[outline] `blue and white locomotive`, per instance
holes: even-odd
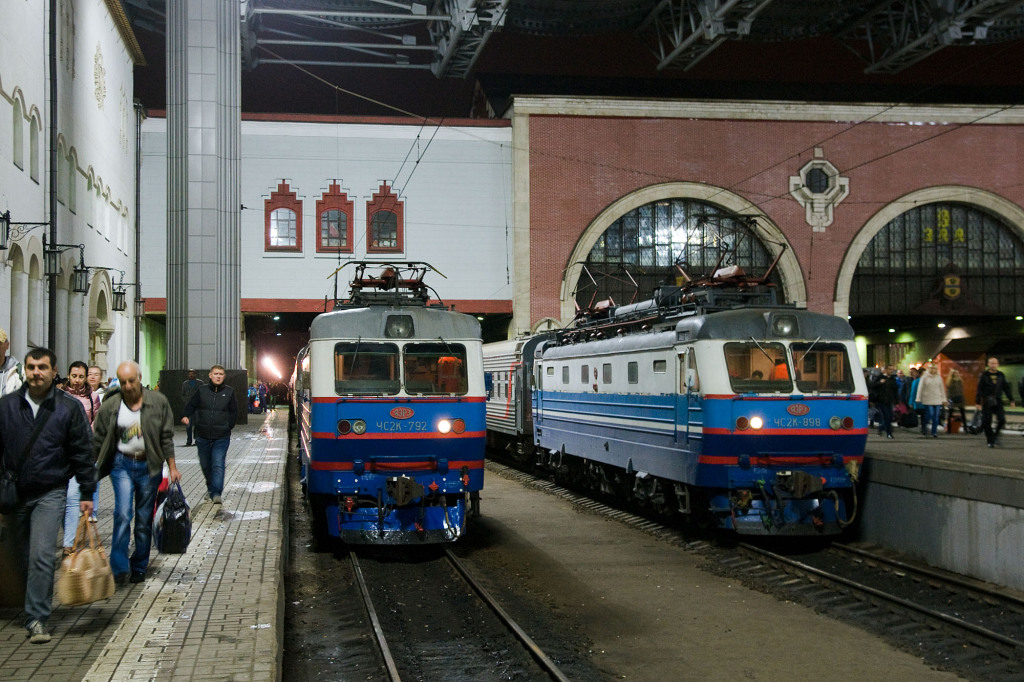
[[[485,430],[485,399],[479,323],[474,317],[429,304],[429,291],[422,278],[432,267],[423,263],[357,262],[350,299],[337,302],[333,311],[316,316],[310,328],[310,343],[298,354],[293,379],[303,489],[310,505],[314,534],[319,542],[333,536],[352,544],[442,543],[456,540],[465,532],[468,512],[478,513],[484,474]]]
[[[856,514],[856,485],[868,433],[866,388],[849,324],[840,318],[775,304],[774,290],[760,282],[752,287],[734,272],[693,285],[660,288],[652,300],[605,310],[578,321],[574,327],[540,336],[485,345],[484,362],[492,387],[487,406],[489,444],[507,449],[516,457],[555,473],[558,480],[602,491],[659,512],[710,518],[716,527],[754,535],[837,535]]]

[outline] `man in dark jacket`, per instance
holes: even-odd
[[[192,397],[203,383],[196,378],[196,373],[194,369],[188,369],[188,379],[182,384],[181,395],[183,403],[187,404]],[[193,446],[193,426],[190,424],[186,426],[186,440],[185,447]]]
[[[162,394],[142,387],[140,366],[131,360],[117,366],[118,387],[107,391],[95,420],[92,447],[100,478],[109,474],[115,493],[114,528],[111,544],[110,560],[116,584],[123,585],[128,581],[139,583],[144,581],[150,555],[152,527],[155,501],[164,462],[168,467],[168,479],[172,484],[180,481],[180,472],[176,469],[173,441],[174,426],[172,410],[168,401]],[[135,547],[134,552],[128,556],[133,516]]]
[[[27,578],[24,609],[27,615],[26,626],[31,643],[46,643],[52,639],[46,628],[53,596],[55,561],[54,550],[64,512],[67,485],[72,475],[77,479],[81,496],[80,511],[91,515],[93,508],[92,495],[95,489],[94,467],[90,449],[90,429],[84,410],[77,399],[55,388],[56,356],[50,349],[36,348],[29,351],[24,360],[25,384],[15,392],[0,398],[0,454],[5,468],[16,471],[19,500],[15,515],[27,550],[23,558],[26,563]]]
[[[998,369],[999,365],[998,358],[990,357],[987,362],[987,370],[980,375],[977,388],[975,410],[982,410],[982,422],[986,437],[988,448],[994,448],[997,442],[999,431],[1006,426],[1006,420],[1002,402],[1002,395],[1005,394],[1011,407],[1015,406],[1009,383],[1003,373]],[[993,415],[997,418],[995,430],[991,424]]]
[[[226,455],[229,446],[231,433],[237,418],[237,404],[232,388],[225,384],[226,372],[224,366],[214,365],[209,372],[210,383],[202,385],[185,406],[182,424],[194,426],[198,458],[207,484],[208,494],[214,504],[221,504],[223,490]]]

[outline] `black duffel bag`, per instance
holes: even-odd
[[[177,482],[169,488],[166,497],[157,509],[156,520],[154,530],[154,542],[157,548],[161,553],[172,554],[181,554],[187,550],[191,537],[192,526],[189,506],[179,483]]]

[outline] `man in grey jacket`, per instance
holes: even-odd
[[[107,392],[94,422],[93,452],[100,477],[110,475],[115,494],[114,529],[111,545],[110,561],[116,584],[123,585],[128,581],[139,583],[144,581],[150,554],[155,499],[162,475],[163,463],[168,464],[168,481],[175,484],[182,477],[176,467],[173,440],[173,416],[169,402],[161,393],[142,388],[141,369],[137,363],[128,360],[117,367],[118,388]],[[133,516],[135,549],[129,558],[128,553],[131,528]]]

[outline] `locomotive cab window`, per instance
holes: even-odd
[[[737,393],[768,392],[791,392],[793,386],[785,346],[780,343],[750,341],[725,343],[724,350],[731,389]]]
[[[791,343],[791,349],[796,370],[797,388],[803,392],[823,392],[852,393],[855,388],[850,362],[845,345],[837,343],[817,343]]]
[[[462,344],[436,343],[410,343],[403,346],[403,358],[406,392],[418,394],[465,394],[468,390],[466,351]],[[499,397],[507,394],[507,380],[502,373],[499,377],[498,392]]]
[[[335,345],[335,390],[338,395],[349,394],[379,394],[394,395],[399,391],[398,350],[397,345],[385,343],[356,342],[340,342]]]

